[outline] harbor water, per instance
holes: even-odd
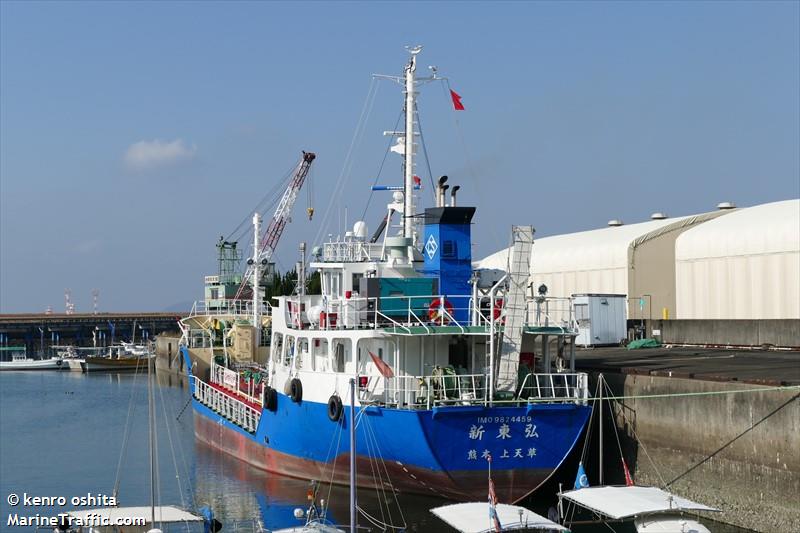
[[[147,385],[145,376],[130,374],[85,374],[65,372],[6,372],[0,375],[0,484],[3,492],[0,502],[0,531],[35,531],[36,527],[23,527],[8,523],[11,516],[52,516],[79,507],[71,504],[72,498],[85,498],[101,507],[103,497],[112,497],[118,484],[118,506],[137,506],[150,504],[150,465],[148,441]],[[161,376],[155,388],[157,435],[157,498],[161,504],[171,504],[193,509],[208,505],[226,526],[222,531],[232,531],[235,521],[259,520],[266,528],[282,528],[300,524],[293,515],[296,508],[306,508],[310,482],[267,473],[195,441],[191,406],[186,407],[190,394],[185,380],[172,376]],[[399,526],[405,524],[408,531],[452,531],[428,511],[446,501],[407,494],[395,495],[359,489],[359,506],[377,521]],[[348,523],[348,488],[330,487],[321,480],[319,495],[330,503],[329,516],[335,523]],[[557,485],[553,480],[524,505],[544,515],[554,502]],[[10,506],[11,495],[65,498],[65,505]],[[631,524],[575,526],[575,532],[635,531]],[[713,522],[704,522],[713,532],[732,533],[747,531]],[[362,517],[360,525],[380,530]]]

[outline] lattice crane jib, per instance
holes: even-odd
[[[284,193],[260,241],[260,246],[253,263],[265,264],[270,261],[287,223],[290,219],[291,213],[300,191],[305,181],[316,155],[312,152],[304,151],[301,160],[296,169],[291,180]],[[255,264],[249,264],[236,295],[236,299],[243,298],[251,281]]]

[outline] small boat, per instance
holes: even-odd
[[[36,359],[28,358],[23,347],[21,351],[14,352],[10,361],[0,361],[0,371],[44,370],[57,370],[61,369],[62,363],[62,358],[40,359]]]
[[[590,523],[600,523],[608,525],[609,522],[632,521],[638,533],[710,533],[709,529],[700,523],[697,517],[698,512],[719,512],[720,510],[679,496],[657,487],[635,485],[620,447],[619,452],[626,484],[622,486],[603,484],[602,467],[599,475],[600,485],[590,487],[582,461],[580,462],[573,490],[558,492],[560,510],[566,526],[584,522],[573,521],[570,513],[563,513],[563,500],[589,511],[594,515]],[[611,392],[602,374],[599,376],[596,394],[600,425],[600,457],[603,457],[602,417],[604,400],[603,391]],[[591,432],[592,419],[587,431]],[[609,411],[615,416],[613,409]]]
[[[85,357],[82,357],[74,346],[54,346],[53,348],[57,350],[57,354],[62,360],[62,369],[65,370],[75,372],[85,372],[86,370]]]
[[[518,505],[502,504],[498,503],[494,482],[492,478],[492,458],[489,454],[486,459],[488,466],[488,474],[487,501],[461,503],[442,506],[432,509],[431,512],[452,527],[463,533],[489,533],[514,530],[523,531],[541,530],[563,532],[569,530],[561,525]]]
[[[463,533],[493,533],[497,530],[488,510],[489,503],[485,502],[469,502],[447,505],[431,509],[432,513],[455,529]],[[495,511],[503,531],[525,530],[568,531],[565,527],[521,506],[505,504],[496,504]]]
[[[157,526],[163,531],[170,531],[169,526],[174,526],[174,530],[185,530],[193,524],[203,524],[207,521],[204,517],[173,506],[157,506],[153,508],[149,506],[141,506],[137,507],[118,507],[96,508],[71,511],[67,514],[73,524],[69,530],[78,533],[100,533],[118,531],[115,526],[102,526],[98,524],[117,524],[132,523],[124,527],[124,532],[142,533],[150,531]],[[155,522],[151,517],[155,516]]]
[[[84,358],[85,370],[87,372],[107,371],[116,372],[135,371],[145,368],[145,362],[153,355],[146,352],[134,353],[132,348],[121,346],[112,346],[106,355],[88,356]]]
[[[719,510],[681,497],[655,487],[639,486],[597,486],[582,488],[561,493],[561,497],[606,519],[616,521],[633,519],[637,532],[642,533],[711,533],[694,516],[687,516],[687,513],[700,511],[719,512]]]

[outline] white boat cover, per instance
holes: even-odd
[[[564,498],[588,509],[613,519],[620,519],[655,513],[682,511],[719,511],[719,510],[672,494],[655,487],[633,486],[596,486],[561,493]]]
[[[94,517],[106,517],[110,521],[115,521],[120,518],[143,518],[149,523],[151,515],[151,506],[140,506],[138,507],[116,507],[84,509],[72,511],[68,513],[70,516],[81,520],[85,522]],[[156,506],[155,511],[156,523],[165,523],[203,522],[203,517],[191,513],[174,506]]]
[[[493,533],[495,530],[489,514],[489,502],[470,502],[443,506],[431,509],[431,512],[462,533]],[[523,507],[505,504],[496,504],[496,513],[504,531],[534,529],[562,531],[567,531],[566,528],[539,515]]]

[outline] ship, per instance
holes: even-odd
[[[191,384],[196,439],[259,469],[287,476],[349,485],[349,449],[330,448],[338,433],[356,423],[357,486],[384,488],[385,478],[374,476],[374,454],[379,450],[382,467],[395,490],[469,501],[484,498],[489,460],[497,499],[512,504],[531,494],[556,472],[577,444],[590,416],[587,374],[575,371],[574,349],[577,325],[571,299],[549,297],[545,286],[533,288],[529,280],[533,227],[511,227],[512,253],[506,270],[474,270],[472,263],[472,221],[477,208],[457,204],[457,184],[450,191],[447,176],[432,180],[434,204],[419,210],[421,183],[414,170],[419,135],[416,99],[421,85],[444,81],[435,69],[426,77],[417,76],[417,59],[422,47],[411,47],[401,76],[381,76],[402,86],[405,129],[392,134],[398,143],[390,150],[402,155],[402,185],[373,187],[390,193],[385,216],[371,236],[365,221],[356,222],[352,230],[312,248],[307,266],[304,252],[298,266],[297,291],[265,300],[264,281],[277,240],[315,154],[305,151],[284,196],[263,237],[260,214],[253,215],[253,251],[244,274],[235,274],[231,265],[238,254],[235,243],[220,241],[220,273],[206,278],[206,296],[180,324],[183,333],[181,351]],[[318,272],[321,288],[318,295],[306,291],[306,270]],[[355,379],[357,419],[350,419],[348,386]]]

